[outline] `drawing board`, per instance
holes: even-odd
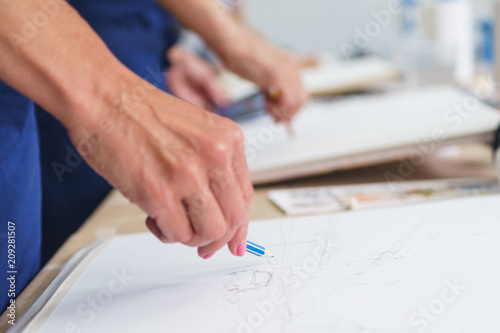
[[[500,112],[481,102],[477,98],[451,86],[435,86],[416,90],[395,92],[376,96],[364,97],[337,102],[313,102],[300,111],[291,124],[294,133],[291,137],[283,124],[278,124],[269,116],[265,115],[239,122],[244,134],[247,161],[253,183],[258,184],[280,181],[300,177],[403,159],[409,156],[417,156],[419,161],[433,155],[439,147],[470,142],[491,141],[500,123]]]

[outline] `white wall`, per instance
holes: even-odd
[[[474,3],[476,17],[480,18],[489,17],[487,18],[492,17],[491,11],[492,3],[496,1],[494,0],[473,0],[473,5]]]
[[[391,0],[244,0],[248,15],[251,23],[260,30],[266,33],[270,39],[277,43],[300,51],[309,50],[325,50],[339,52],[341,42],[352,43],[356,28],[364,28],[368,22],[372,20],[371,11],[378,11],[386,8]],[[385,28],[379,36],[373,39],[373,44],[384,45],[392,43],[399,28],[400,18],[394,18],[389,26]],[[490,12],[489,8],[494,0],[472,0],[476,17],[490,17]]]

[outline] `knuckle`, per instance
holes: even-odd
[[[244,140],[243,132],[240,126],[233,121],[229,119],[223,119],[223,123],[222,124],[224,127],[224,131],[229,142],[238,144],[240,142]]]
[[[189,159],[184,162],[180,167],[183,173],[192,180],[196,180],[202,172],[202,168],[201,163],[197,160],[199,159]]]
[[[225,158],[229,155],[230,151],[230,148],[228,140],[219,140],[221,139],[217,140],[213,143],[213,150],[217,157],[221,158]]]
[[[191,218],[199,218],[204,212],[207,207],[210,203],[210,198],[207,194],[207,193],[203,191],[199,191],[198,193],[193,196],[188,200],[187,199],[188,215]]]
[[[215,171],[215,170],[209,173],[210,179],[210,188],[213,194],[217,195],[221,193],[222,191],[227,190],[228,186],[231,186],[233,182],[232,179],[230,172],[227,170]]]
[[[230,134],[235,143],[239,145],[240,143],[244,141],[244,137],[242,129],[237,125],[233,123],[231,130],[230,128]]]
[[[179,242],[180,243],[185,244],[190,242],[193,236],[192,232],[188,231],[177,231],[179,232],[175,232],[172,237],[175,242]]]
[[[248,219],[239,217],[238,219],[235,219],[234,224],[234,228],[237,229],[244,225],[247,220]]]
[[[227,229],[226,225],[221,223],[222,224],[215,224],[210,226],[206,231],[205,238],[210,241],[214,241],[218,240],[223,237],[226,233]]]
[[[232,230],[238,229],[240,227],[244,224],[247,219],[246,219],[245,215],[241,213],[236,213],[238,214],[235,214],[229,218],[228,217],[228,222]],[[245,210],[243,209],[239,209],[239,212],[243,212]]]
[[[226,167],[231,160],[231,149],[228,140],[222,139],[217,139],[212,141],[210,145],[209,152],[209,156],[210,162],[218,166]]]
[[[248,233],[249,221],[245,219],[244,223],[241,224],[238,229],[234,236],[235,239],[238,239],[245,240]]]

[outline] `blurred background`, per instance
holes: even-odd
[[[255,27],[263,32],[273,40],[283,45],[287,45],[301,51],[314,50],[320,50],[335,52],[340,51],[340,43],[352,40],[355,35],[355,27],[363,27],[367,21],[372,20],[371,12],[387,8],[389,0],[293,0],[245,0],[244,4],[249,22]],[[495,0],[473,0],[472,3],[474,18],[478,32],[483,21],[493,21],[492,7]],[[375,42],[380,44],[389,43],[402,29],[402,14],[397,19],[393,20],[389,26],[385,28]],[[425,0],[415,4],[420,6],[430,3],[431,1]],[[318,32],[311,38],[311,31]]]
[[[493,0],[376,0],[338,1],[312,0],[308,1],[292,0],[237,0],[245,12],[248,23],[274,43],[299,54],[305,54],[312,51],[324,53],[345,59],[369,55],[373,55],[391,62],[401,70],[406,87],[412,87],[454,82],[463,88],[470,89],[477,85],[478,80],[487,80],[494,85],[500,81],[500,72],[495,74],[495,45],[500,46],[500,40],[495,44],[495,16],[500,20],[500,2]],[[496,96],[486,102],[497,105],[498,100]]]

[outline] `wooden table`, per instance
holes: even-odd
[[[297,180],[256,188],[255,195],[251,211],[251,220],[271,218],[283,216],[282,212],[267,199],[266,194],[270,189],[325,185],[334,185],[376,182],[384,182],[387,172],[402,176],[408,180],[430,179],[464,177],[496,177],[492,162],[491,150],[488,146],[479,144],[472,145],[449,147],[439,151],[435,155],[427,157],[424,163],[419,166],[413,166],[414,170],[407,168],[408,164],[402,165],[401,161],[393,163],[355,170],[341,171],[321,176]],[[100,238],[116,234],[136,233],[147,231],[144,223],[146,216],[138,207],[130,203],[118,192],[114,191],[108,197],[76,233],[71,236],[16,300],[16,311],[17,319],[32,304],[59,272],[61,268],[71,257],[76,251]],[[7,324],[6,312],[1,316],[0,327],[0,332],[4,332],[11,326]]]

